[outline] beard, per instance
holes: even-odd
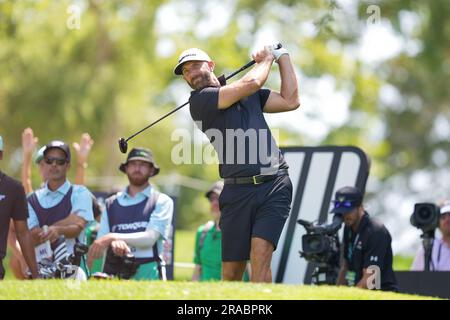
[[[193,90],[198,90],[202,89],[213,84],[211,74],[209,73],[204,73],[192,79],[192,83],[189,84]]]
[[[127,174],[130,185],[136,186],[139,187],[145,185],[150,177],[150,175],[133,174]]]

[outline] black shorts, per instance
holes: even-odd
[[[219,203],[221,211],[220,226],[222,233],[222,261],[245,261],[250,259],[251,238],[256,237],[264,239],[272,243],[276,250],[278,241],[291,208],[292,192],[292,186],[291,181],[288,175],[282,175],[271,181],[257,185],[247,184],[226,184],[219,198]]]

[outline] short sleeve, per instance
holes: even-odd
[[[220,111],[218,107],[219,89],[218,87],[208,87],[198,91],[193,91],[189,100],[191,116],[194,121],[201,123],[201,130],[204,131],[210,128],[213,122],[216,118],[219,115]]]
[[[36,227],[39,227],[39,221],[35,212],[31,205],[28,202],[28,208],[29,216],[27,221],[28,227],[30,230]]]
[[[170,228],[172,220],[173,214],[173,200],[168,196],[162,193],[161,193],[158,198],[155,208],[150,217],[150,220],[147,229],[152,229],[159,232],[163,238],[167,240],[169,236],[170,232]]]
[[[23,186],[19,185],[17,187],[15,200],[13,204],[13,208],[11,218],[14,220],[25,220],[29,217],[27,201],[25,193]]]
[[[365,249],[363,253],[363,268],[367,268],[372,265],[375,265],[381,268],[384,264],[384,260],[387,254],[388,250],[390,246],[390,237],[384,232],[381,230],[375,232],[371,234],[367,241]]]
[[[108,216],[107,209],[105,208],[101,215],[100,226],[98,231],[97,238],[98,239],[107,234],[110,233],[110,230]]]
[[[258,92],[260,100],[261,110],[264,110],[265,105],[270,95],[271,91],[270,89],[260,89]]]
[[[76,214],[80,217],[89,222],[94,220],[93,213],[93,208],[92,195],[86,187],[82,186],[73,186],[74,190],[73,191],[71,200],[72,204],[72,212]]]

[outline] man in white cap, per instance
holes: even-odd
[[[39,278],[34,249],[32,241],[32,237],[27,225],[28,211],[26,198],[24,189],[20,182],[16,181],[0,171],[0,281],[4,276],[4,270],[2,262],[6,254],[7,240],[10,222],[12,219],[16,232],[17,238],[22,249],[23,255],[31,273],[32,278]],[[0,135],[0,161],[3,157],[3,140]]]
[[[181,75],[193,90],[189,99],[191,116],[198,126],[208,137],[219,156],[219,171],[225,185],[220,200],[221,215],[220,226],[222,233],[222,271],[224,280],[241,280],[248,260],[251,261],[251,281],[256,282],[272,282],[271,260],[286,220],[289,214],[292,197],[292,186],[288,173],[288,166],[277,145],[265,120],[263,113],[275,113],[296,110],[299,106],[298,87],[295,72],[287,50],[283,48],[275,50],[270,45],[256,52],[253,56],[255,66],[240,79],[230,84],[222,84],[214,73],[215,64],[205,52],[197,48],[186,49],[180,56],[174,71],[175,75]],[[274,61],[279,65],[281,84],[281,92],[262,88],[266,81]]]
[[[442,234],[442,238],[438,238],[434,240],[432,249],[430,269],[432,271],[450,271],[450,200],[446,200],[440,204],[439,232]],[[420,246],[413,263],[411,269],[413,271],[423,271],[425,268],[424,255],[424,251],[423,246]]]

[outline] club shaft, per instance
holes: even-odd
[[[131,139],[135,137],[137,135],[146,130],[152,126],[156,124],[167,117],[180,109],[189,103],[189,100],[182,105],[176,108],[165,115],[147,126],[139,131],[135,133],[126,139],[127,142]]]
[[[128,141],[144,131],[156,124],[167,117],[180,109],[185,106],[190,102],[188,100],[187,102],[171,111],[159,119],[155,121],[139,131],[128,137],[125,141],[128,142]],[[254,59],[226,77],[225,80],[227,80],[246,69],[250,67],[256,63]],[[275,49],[278,49],[282,47],[281,43],[276,45]]]
[[[235,75],[250,67],[251,66],[256,63],[255,60],[253,60],[251,61],[237,70],[226,77],[225,80],[227,80],[234,76]]]

